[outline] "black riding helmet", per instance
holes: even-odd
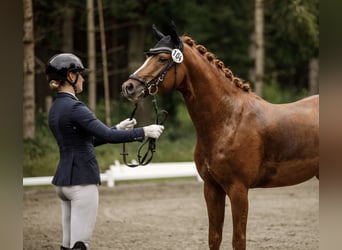
[[[46,67],[46,71],[45,71],[49,82],[52,80],[62,81],[67,80],[67,76],[69,72],[82,72],[82,74],[88,73],[88,69],[87,69],[83,66],[82,62],[78,57],[71,53],[63,53],[52,56],[49,60]]]

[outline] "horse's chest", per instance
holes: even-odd
[[[225,176],[225,178],[229,177],[234,170],[234,164],[231,164],[235,161],[234,159],[235,157],[230,156],[227,149],[223,147],[216,147],[208,144],[206,145],[197,145],[195,152],[195,160],[197,169],[199,173],[204,180],[208,178],[213,178],[217,180],[221,178],[219,177]]]

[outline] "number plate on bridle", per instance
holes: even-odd
[[[183,56],[182,52],[178,49],[173,49],[171,53],[172,58],[175,63],[181,63],[183,60]]]

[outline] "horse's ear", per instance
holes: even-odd
[[[162,39],[165,35],[158,30],[155,25],[154,23],[152,26],[152,28],[153,30],[156,38],[158,41]]]
[[[179,46],[181,43],[181,41],[176,31],[176,26],[174,22],[175,21],[171,21],[170,33],[171,39],[175,45]]]

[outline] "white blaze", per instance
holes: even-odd
[[[152,57],[148,57],[143,64],[144,65],[142,65],[132,74],[136,75],[138,71],[139,72],[142,68],[146,67],[145,66]]]

